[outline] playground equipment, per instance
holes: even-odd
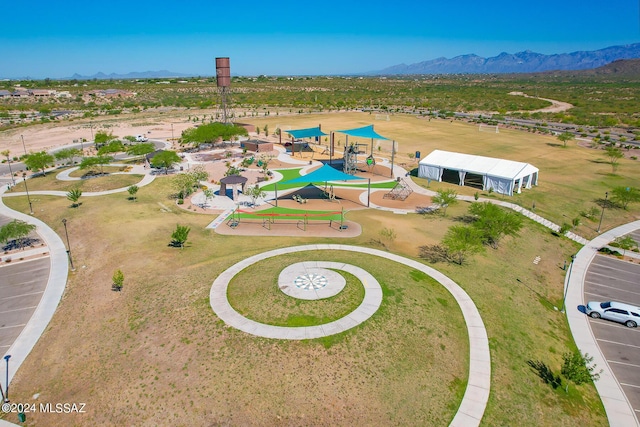
[[[344,157],[343,172],[353,176],[357,171],[358,158],[358,154],[365,154],[368,146],[367,144],[359,144],[355,143],[348,146],[344,153]],[[365,147],[364,151],[359,148],[361,147]]]
[[[388,193],[384,194],[383,198],[386,199],[399,200],[404,201],[413,191],[407,183],[402,178],[398,178],[395,186]]]
[[[241,219],[246,220],[259,219],[262,223],[262,227],[270,230],[272,225],[279,219],[296,221],[296,227],[305,230],[310,221],[328,221],[329,227],[333,227],[334,222],[339,222],[339,231],[348,228],[344,223],[344,218],[345,212],[343,207],[341,211],[302,211],[291,209],[268,209],[264,211],[245,211],[238,208],[227,218],[227,225],[232,228],[238,227],[241,223]]]
[[[327,185],[327,183],[325,183],[325,185],[323,189],[322,188],[323,194],[330,201],[334,201],[337,199],[336,198],[333,185]]]

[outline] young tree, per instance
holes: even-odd
[[[269,129],[267,124],[265,124],[264,128],[263,128],[265,136],[268,136],[268,129]]]
[[[99,148],[97,152],[98,156],[101,156],[109,154],[121,152],[125,151],[124,145],[121,141],[117,140],[113,140],[104,145]]]
[[[74,157],[78,157],[82,155],[82,151],[76,148],[65,148],[67,149],[62,149],[54,153],[56,160],[63,160],[67,162],[65,163],[71,164],[73,161]]]
[[[626,250],[630,250],[634,248],[635,246],[637,249],[638,245],[637,242],[630,236],[626,235],[628,236],[621,236],[615,239],[615,242],[619,248],[623,250],[623,257],[625,256],[626,252]]]
[[[457,191],[450,189],[438,189],[436,195],[432,197],[432,201],[440,206],[443,210],[443,216],[446,216],[446,211],[448,207],[457,203]]]
[[[494,249],[498,247],[499,240],[505,236],[516,236],[523,225],[523,221],[521,216],[515,212],[508,212],[494,204],[489,202],[473,202],[469,208],[469,213],[475,216],[475,220],[471,225],[480,231],[483,241]]]
[[[249,187],[245,194],[251,197],[253,207],[256,203],[257,198],[262,198],[266,196],[266,192],[262,190],[263,189],[256,184],[255,186]]]
[[[137,196],[136,196],[139,189],[140,188],[136,185],[130,185],[127,190],[130,196],[129,199],[132,200],[136,200],[137,198]]]
[[[207,205],[209,200],[214,198],[214,192],[212,189],[208,188],[204,190],[203,193],[205,197],[205,205]]]
[[[66,195],[68,200],[70,200],[72,203],[71,207],[75,208],[79,206],[78,202],[82,194],[82,192],[79,188],[75,188],[68,191]]]
[[[119,269],[114,272],[114,273],[112,277],[112,289],[118,292],[122,290],[124,281],[124,276],[123,272]]]
[[[595,381],[599,379],[601,370],[600,372],[595,372],[596,364],[592,365],[593,357],[590,357],[587,352],[583,355],[578,351],[563,354],[563,365],[560,373],[568,380],[567,385],[565,391],[568,392],[569,383],[568,382],[571,381],[578,385],[591,381]]]
[[[167,150],[166,151],[162,151],[156,154],[151,160],[152,166],[159,168],[165,168],[165,174],[168,174],[168,170],[172,165],[181,161],[181,159],[175,151]]]
[[[112,132],[101,131],[97,131],[94,137],[94,140],[96,148],[100,148],[103,145],[117,138],[112,134]]]
[[[80,169],[90,169],[96,166],[100,166],[100,174],[104,174],[103,167],[111,162],[113,158],[109,156],[96,156],[92,157],[84,157],[82,161],[79,165]]]
[[[25,165],[30,169],[35,171],[40,170],[43,172],[43,175],[46,175],[45,168],[55,163],[54,156],[44,151],[40,151],[42,152],[33,153],[26,156],[24,160]]]
[[[152,152],[155,151],[155,147],[153,143],[140,143],[127,147],[126,151],[129,155],[136,156],[143,156]]]
[[[640,202],[640,189],[633,187],[618,186],[614,188],[611,192],[612,196],[612,201],[622,206],[625,211],[630,203]]]
[[[478,229],[470,226],[454,225],[449,228],[442,241],[442,246],[445,247],[455,263],[462,265],[465,260],[468,256],[481,251],[483,248],[482,235]]]
[[[15,240],[17,245],[22,249],[24,242],[24,238],[26,238],[32,231],[36,229],[36,226],[25,222],[20,220],[14,220],[0,227],[0,242],[4,242],[8,243],[12,240]]]
[[[615,173],[619,165],[619,160],[624,157],[624,155],[621,149],[616,147],[610,146],[606,146],[605,151],[606,155],[612,167],[612,171]]]
[[[563,142],[563,146],[566,147],[568,141],[575,139],[575,135],[572,133],[568,132],[564,132],[558,135],[557,134],[557,139]]]
[[[191,170],[187,173],[193,178],[195,184],[197,184],[201,182],[202,181],[207,181],[209,176],[209,173],[208,173],[203,165],[197,165],[190,169]]]
[[[190,144],[196,147],[204,143],[215,143],[221,140],[231,140],[238,136],[247,136],[248,134],[245,128],[241,126],[233,124],[227,124],[216,122],[185,130],[182,134],[180,140],[180,144]]]
[[[186,242],[191,228],[187,226],[182,226],[178,224],[175,231],[172,234],[172,246],[178,246],[184,249],[184,245]]]

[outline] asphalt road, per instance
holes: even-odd
[[[7,162],[3,163],[0,163],[0,176],[7,174],[8,176],[10,169],[13,173],[26,170],[24,163],[20,162],[11,162],[10,166]],[[93,146],[94,142],[86,142],[82,143],[69,144],[63,147],[58,147],[50,151],[51,154],[64,148],[78,148],[76,149],[87,148]],[[147,141],[154,144],[157,149],[165,149],[165,140],[150,139]],[[129,156],[125,154],[119,154],[113,157],[116,160],[121,160]],[[7,178],[1,181],[9,183],[10,179],[7,175]],[[74,160],[79,161],[79,157]]]
[[[601,319],[590,319],[590,324],[598,345],[636,413],[640,412],[640,328],[628,328],[621,324]],[[585,304],[589,301],[597,301],[602,302],[611,300],[628,303],[640,307],[640,264],[621,260],[607,256],[597,255],[590,265],[585,276],[584,291]],[[631,235],[636,241],[640,241],[640,230]]]

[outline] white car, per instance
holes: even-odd
[[[607,302],[600,302],[590,301],[586,307],[586,314],[593,318],[601,318],[618,322],[624,324],[629,328],[637,327],[640,322],[640,308],[627,304],[613,301]]]
[[[136,142],[144,142],[148,141],[148,138],[144,135],[136,135]]]

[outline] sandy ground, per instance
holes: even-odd
[[[2,140],[2,149],[9,149],[12,156],[18,156],[26,153],[53,149],[57,147],[68,145],[83,138],[90,142],[97,131],[111,132],[116,136],[122,138],[129,135],[133,136],[143,134],[150,138],[154,138],[170,140],[172,136],[172,124],[173,126],[173,137],[178,138],[183,130],[193,127],[193,123],[182,120],[166,118],[161,120],[142,117],[134,120],[128,119],[124,120],[116,119],[91,123],[71,123],[63,125],[54,123],[4,131],[0,133]]]

